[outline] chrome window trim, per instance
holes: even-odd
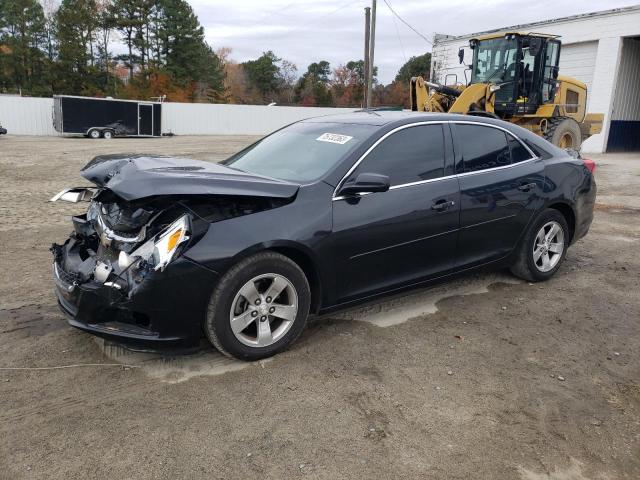
[[[526,163],[539,160],[539,157],[535,157],[515,163],[490,168],[460,173],[455,176],[461,177],[473,175],[480,174],[493,171],[505,169],[518,166]]]
[[[453,178],[458,177],[454,173],[453,175],[449,175],[435,178],[418,181],[402,184],[391,186],[388,190],[393,190],[401,188],[430,183]]]
[[[478,125],[497,129],[502,131],[514,138],[529,152],[531,158],[516,163],[512,163],[508,165],[450,175],[441,177],[391,186],[388,190],[393,190],[410,186],[419,185],[463,176],[479,174],[512,167],[540,159],[520,138],[507,129],[500,126],[481,122],[477,122],[462,120],[439,120],[435,121],[426,121],[418,122],[402,125],[388,132],[379,139],[360,156],[338,183],[332,195],[332,201],[341,200],[354,197],[339,196],[335,196],[346,180],[367,156],[382,142],[390,136],[399,131],[416,126],[429,125],[459,124]],[[355,196],[363,196],[370,193],[366,192]]]

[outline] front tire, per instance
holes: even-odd
[[[567,149],[580,150],[582,140],[582,136],[579,124],[571,118],[552,118],[549,122],[549,127],[544,137],[553,144],[563,149]]]
[[[552,277],[559,269],[565,257],[569,242],[569,229],[565,218],[557,209],[545,209],[529,227],[523,237],[516,253],[516,259],[511,268],[511,272],[516,276],[532,282],[545,281]]]
[[[296,340],[304,329],[309,312],[311,296],[309,284],[304,273],[297,264],[287,257],[275,252],[262,252],[241,261],[230,269],[220,280],[211,297],[204,327],[205,333],[215,348],[225,355],[243,360],[252,361],[272,356],[284,350]]]
[[[113,132],[110,130],[105,130],[104,132],[103,130],[102,137],[105,139],[112,139],[113,137]]]
[[[94,139],[99,139],[101,135],[100,131],[96,129],[91,129],[88,133],[89,138]]]

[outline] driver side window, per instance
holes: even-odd
[[[443,176],[445,159],[444,146],[444,135],[442,125],[435,125],[420,125],[407,128],[394,133],[384,140],[369,153],[351,175],[350,178],[355,178],[361,173],[374,173],[389,176],[391,186],[396,186],[436,178]]]

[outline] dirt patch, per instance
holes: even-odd
[[[603,211],[613,213],[631,215],[640,215],[640,208],[633,208],[620,204],[609,204],[595,203],[595,211]]]
[[[640,479],[640,258],[638,251],[640,224],[632,211],[640,206],[639,187],[640,156],[616,155],[596,158],[600,205],[589,235],[571,248],[564,266],[552,280],[541,285],[517,281],[504,272],[482,273],[314,320],[292,349],[267,362],[243,364],[223,358],[209,347],[184,357],[132,353],[68,327],[53,299],[48,245],[67,236],[74,207],[48,204],[46,200],[60,189],[83,182],[76,172],[95,154],[128,151],[174,154],[215,161],[249,143],[250,137],[205,137],[103,141],[9,136],[0,140],[0,263],[0,368],[66,367],[51,369],[0,371],[0,479],[161,478],[410,478],[562,480]]]

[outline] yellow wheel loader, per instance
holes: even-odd
[[[426,81],[421,77],[411,78],[411,110],[418,111],[460,113],[498,118],[515,123],[545,138],[559,147],[578,150],[585,138],[601,132],[604,114],[586,114],[587,88],[585,84],[575,79],[559,75],[559,60],[561,44],[557,36],[536,33],[502,32],[471,39],[470,44],[473,54],[469,84],[442,85]],[[458,56],[460,63],[464,64],[464,49],[460,48]]]

